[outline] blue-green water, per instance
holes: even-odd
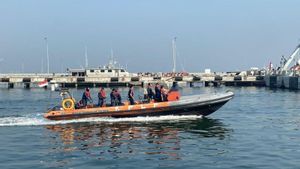
[[[235,92],[235,97],[218,111],[206,118],[191,116],[181,117],[177,116],[157,117],[144,117],[120,119],[102,118],[87,119],[70,121],[50,121],[43,119],[42,113],[48,107],[59,101],[57,93],[41,89],[33,89],[29,90],[17,89],[8,90],[0,89],[0,168],[104,168],[128,168],[132,169],[149,168],[269,168],[299,168],[300,164],[299,158],[300,154],[300,92],[285,90],[272,90],[265,88],[248,87],[244,88],[222,88],[187,88],[182,90],[183,95],[224,91],[229,89]],[[72,89],[74,95],[79,98],[83,90]],[[122,89],[123,93],[126,93],[127,89]],[[94,94],[98,89],[93,89]]]

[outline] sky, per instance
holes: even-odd
[[[39,73],[47,70],[46,63],[46,43],[44,38],[47,37],[48,41],[50,61],[50,72],[64,72],[68,68],[79,68],[85,65],[85,45],[88,50],[89,67],[97,67],[107,63],[112,49],[116,58],[122,66],[127,66],[129,72],[172,72],[172,39],[176,36],[177,56],[177,71],[202,72],[208,68],[214,71],[229,71],[246,70],[252,67],[262,68],[271,61],[274,65],[278,64],[282,55],[289,56],[300,42],[300,0],[294,0],[150,0],[40,0],[0,0],[0,73],[27,72]]]

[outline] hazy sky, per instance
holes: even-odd
[[[172,38],[177,36],[178,62],[177,67],[179,71],[184,69],[191,72],[202,71],[207,68],[217,71],[243,70],[252,67],[262,67],[270,61],[278,64],[281,55],[289,56],[299,42],[300,34],[300,0],[294,0],[168,0],[43,0],[0,0],[0,59],[0,72],[19,72],[23,70],[27,72],[41,72],[41,64],[44,60],[44,71],[46,71],[46,49],[44,37],[48,37],[50,60],[50,71],[58,72],[68,67],[77,68],[84,65],[84,46],[88,47],[89,66],[97,66],[106,64],[112,47],[120,64],[127,65],[130,72],[147,71],[163,72],[172,70]]]

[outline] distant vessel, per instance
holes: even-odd
[[[67,73],[68,73],[72,76],[93,77],[126,77],[134,75],[134,74],[129,73],[126,69],[121,66],[117,64],[117,62],[113,56],[113,53],[112,53],[108,64],[101,67],[91,68],[88,67],[79,69],[67,69]]]

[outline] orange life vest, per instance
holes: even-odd
[[[106,96],[106,94],[104,90],[100,90],[100,94],[102,97],[103,98],[107,97]]]

